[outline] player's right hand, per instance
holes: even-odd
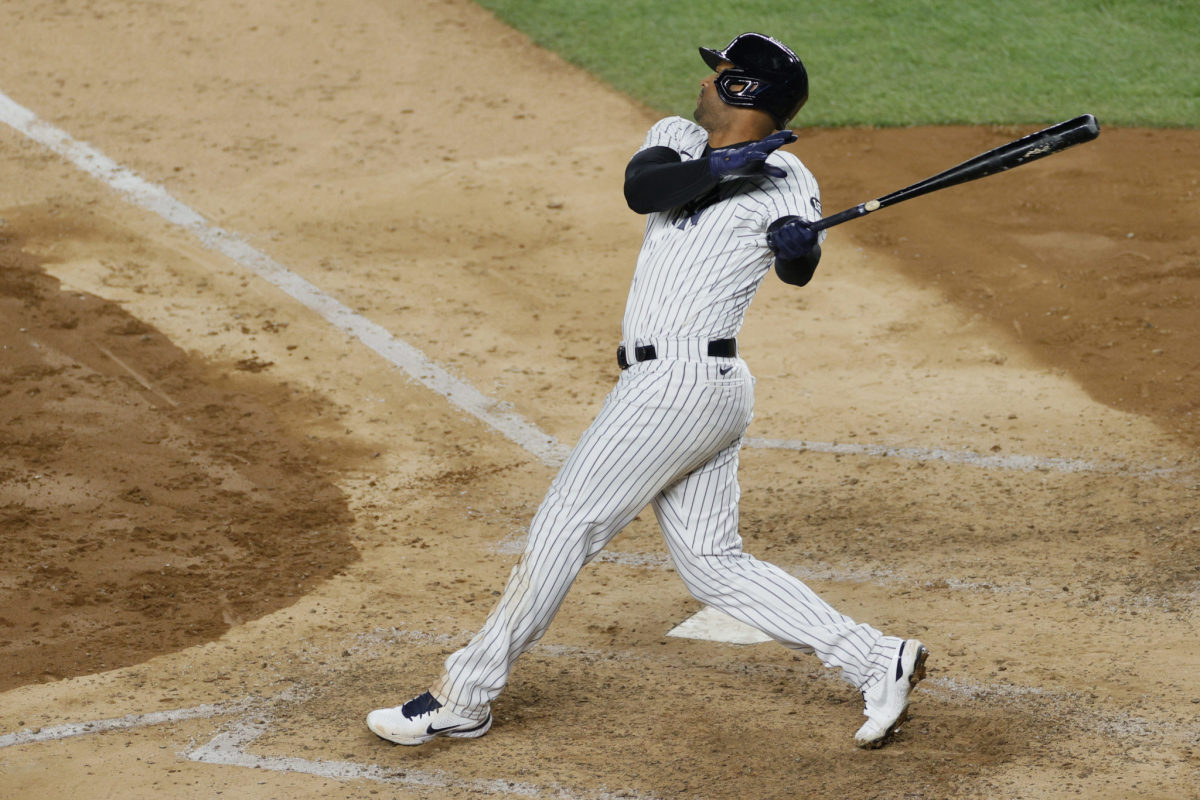
[[[765,174],[772,177],[781,178],[786,176],[786,172],[781,168],[765,163],[768,156],[781,146],[796,141],[798,137],[789,129],[775,132],[759,141],[713,150],[709,155],[709,167],[714,177],[719,179],[727,176],[738,175]]]
[[[806,257],[812,252],[818,241],[818,233],[811,228],[805,221],[797,217],[790,217],[781,225],[773,226],[767,235],[768,247],[780,258],[786,261],[798,260]]]

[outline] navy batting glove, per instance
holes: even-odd
[[[709,155],[709,167],[714,177],[719,179],[731,175],[748,175],[761,173],[772,177],[781,178],[786,176],[786,170],[765,163],[768,156],[781,146],[796,141],[798,137],[791,130],[780,130],[756,142],[714,150]]]
[[[809,255],[817,244],[819,234],[806,223],[798,218],[793,218],[784,224],[768,232],[767,237],[768,246],[778,257],[786,261],[801,259]]]

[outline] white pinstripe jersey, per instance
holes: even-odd
[[[814,177],[794,154],[776,150],[767,161],[786,170],[786,177],[778,179],[763,175],[725,178],[710,194],[680,208],[649,214],[623,321],[623,341],[628,345],[658,339],[687,339],[708,340],[734,337],[742,327],[745,312],[774,258],[766,243],[767,227],[779,217],[794,215],[810,221],[820,218],[819,188]],[[652,126],[640,150],[661,145],[676,150],[684,161],[701,157],[709,137],[700,125],[680,117],[669,117]]]

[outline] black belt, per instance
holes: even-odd
[[[732,358],[737,356],[737,346],[736,339],[731,338],[727,339],[713,340],[708,343],[707,352],[708,357],[717,357]],[[634,363],[656,359],[657,355],[655,347],[651,345],[634,347]],[[628,360],[625,345],[620,345],[617,351],[617,360],[622,371],[632,365]]]

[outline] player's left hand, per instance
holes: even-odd
[[[781,178],[786,176],[786,171],[778,167],[766,164],[767,157],[781,146],[796,141],[798,136],[791,130],[781,130],[773,133],[763,139],[745,144],[713,150],[709,155],[709,166],[714,177],[720,178],[732,175],[748,175],[760,173],[773,177]]]
[[[767,235],[767,243],[776,256],[786,261],[801,259],[807,256],[812,252],[818,241],[818,233],[811,228],[806,222],[797,217],[793,217],[783,224],[769,231]]]

